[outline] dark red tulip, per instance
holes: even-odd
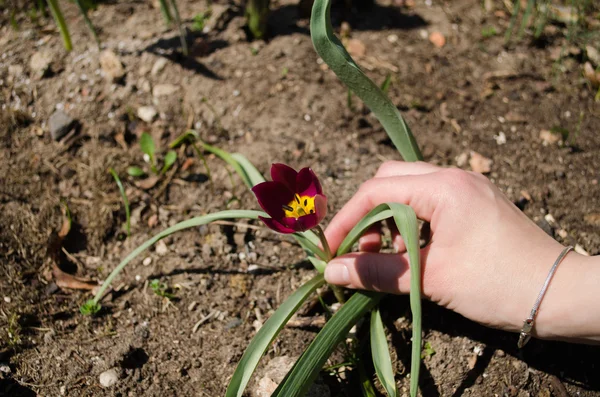
[[[314,172],[309,168],[303,168],[298,172],[284,164],[273,164],[271,168],[272,181],[261,183],[251,188],[262,208],[271,218],[259,217],[269,228],[281,233],[287,234],[305,231],[313,228],[319,224],[325,216],[327,211],[326,198],[322,193],[322,187]]]

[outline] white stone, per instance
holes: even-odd
[[[156,77],[159,73],[163,71],[166,66],[168,62],[166,58],[160,57],[154,64],[151,70],[151,74]]]
[[[165,242],[161,240],[156,245],[155,251],[158,255],[162,256],[166,255],[169,251],[167,246]]]
[[[152,92],[154,97],[159,97],[168,96],[173,94],[179,90],[179,87],[172,84],[158,84],[153,88]]]
[[[100,374],[99,379],[100,384],[104,387],[108,388],[114,385],[118,382],[118,375],[116,369],[112,368]]]
[[[36,78],[41,78],[45,76],[50,70],[53,60],[52,54],[46,50],[40,50],[32,55],[29,65],[32,73]]]
[[[153,121],[157,117],[158,113],[157,111],[154,107],[150,106],[143,106],[139,108],[138,109],[137,114],[140,119],[144,121],[149,123]]]
[[[119,58],[113,51],[109,50],[104,50],[100,55],[99,59],[101,68],[105,78],[110,82],[117,82],[121,80],[125,75],[125,70]]]

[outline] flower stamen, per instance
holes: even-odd
[[[294,195],[294,200],[287,204],[282,206],[286,217],[292,217],[297,219],[302,216],[315,213],[314,202],[314,197],[306,196],[301,197],[297,194]]]

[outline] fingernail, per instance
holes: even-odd
[[[333,260],[327,264],[325,271],[325,278],[328,283],[338,285],[346,285],[350,284],[350,280],[349,271],[347,265],[341,260]]]

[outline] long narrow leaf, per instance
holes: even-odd
[[[109,172],[113,177],[116,183],[122,198],[123,203],[125,208],[126,220],[126,231],[128,236],[132,235],[131,234],[130,221],[130,208],[128,199],[125,190],[121,181],[117,173],[113,168],[109,168]]]
[[[336,347],[345,337],[355,323],[378,303],[384,294],[368,291],[358,291],[331,318],[299,359],[271,397],[303,397],[316,378],[323,365]]]
[[[374,224],[391,217],[393,213],[389,210],[389,206],[385,204],[381,204],[372,210],[364,217],[360,220],[341,243],[337,251],[337,256],[343,255],[349,252],[352,247],[369,227]]]
[[[52,15],[58,27],[62,37],[64,46],[67,51],[72,51],[72,44],[70,34],[57,0],[47,0],[48,5],[50,9]]]
[[[203,148],[209,152],[214,154],[232,166],[235,171],[242,179],[249,189],[253,187],[252,179],[251,178],[237,160],[233,156],[233,155],[226,151],[216,147],[203,142],[199,140],[198,142]]]
[[[265,323],[260,329],[247,348],[232,377],[226,392],[226,397],[241,397],[248,382],[257,366],[260,359],[286,323],[308,297],[319,287],[325,283],[323,276],[319,274],[295,291],[276,311]]]
[[[369,107],[382,124],[387,133],[405,161],[416,161],[422,159],[422,155],[414,137],[409,127],[405,122],[397,108],[375,83],[370,80],[353,60],[337,37],[333,33],[330,17],[331,0],[315,0],[310,21],[311,38],[316,51],[323,60],[338,77],[341,81]]]
[[[406,205],[395,203],[388,203],[389,208],[393,213],[394,220],[407,248],[410,262],[410,304],[412,315],[412,341],[411,364],[410,393],[411,397],[417,397],[421,358],[422,334],[421,293],[421,281],[420,258],[419,235],[418,226],[416,214],[412,208]]]
[[[94,26],[89,18],[87,10],[82,2],[82,0],[75,0],[75,2],[79,9],[89,30],[93,37],[98,47],[99,49],[100,47],[100,41]]]
[[[323,260],[327,259],[324,251],[320,247],[319,249],[318,243],[316,243],[309,238],[309,234],[306,232],[302,233],[294,233],[293,236],[304,250],[311,252],[314,255]]]
[[[239,153],[232,153],[232,158],[237,161],[240,166],[244,171],[245,174],[248,178],[253,187],[254,186],[260,183],[265,182],[264,176],[258,170],[246,157]]]
[[[376,373],[381,383],[385,389],[389,397],[397,397],[397,391],[391,359],[382,321],[379,310],[376,308],[371,312],[370,327],[370,342],[373,361]]]
[[[246,210],[227,210],[219,212],[196,217],[176,224],[164,230],[142,244],[129,254],[109,275],[95,295],[92,301],[94,305],[98,304],[102,296],[113,280],[123,269],[127,264],[145,250],[160,240],[174,233],[182,230],[207,224],[216,220],[245,218],[248,219],[256,219],[260,216],[265,216],[266,214],[260,211]]]
[[[410,298],[411,310],[413,317],[413,334],[411,360],[410,396],[415,397],[417,392],[421,357],[422,330],[421,317],[421,280],[419,239],[417,219],[413,210],[408,206],[395,203],[386,203],[376,207],[367,214],[350,232],[344,240],[337,252],[338,256],[346,254],[365,231],[373,224],[393,216],[395,222],[408,250],[410,262],[411,282]]]

